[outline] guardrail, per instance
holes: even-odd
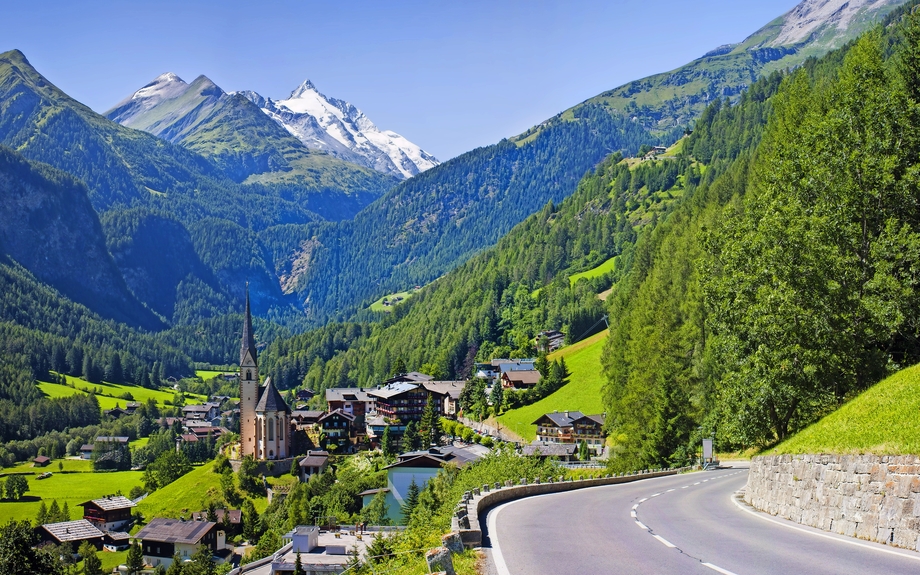
[[[482,546],[482,530],[479,517],[490,508],[498,504],[517,499],[550,493],[562,492],[591,487],[627,483],[643,479],[673,475],[690,470],[690,466],[676,469],[647,470],[625,474],[609,474],[604,477],[579,480],[565,480],[562,476],[548,479],[545,483],[540,477],[531,483],[522,478],[516,486],[510,479],[503,484],[485,485],[465,493],[455,510],[452,520],[452,532],[457,533],[465,547],[470,548]]]

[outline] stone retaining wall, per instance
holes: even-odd
[[[749,478],[744,497],[745,501],[756,509],[806,525],[862,539],[920,551],[920,456],[832,455],[776,455],[757,457],[752,460]]]
[[[490,508],[501,503],[530,496],[567,491],[589,487],[626,483],[642,479],[673,475],[690,468],[645,471],[636,473],[608,476],[594,479],[559,481],[552,478],[530,482],[522,480],[515,486],[509,480],[504,484],[485,485],[465,494],[463,500],[458,504],[452,519],[452,532],[459,533],[464,546],[468,548],[479,547],[482,543],[482,531],[479,518]]]

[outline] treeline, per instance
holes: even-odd
[[[611,334],[602,357],[609,380],[606,393],[609,432],[617,439],[618,467],[635,468],[685,460],[703,435],[714,434],[720,450],[769,444],[789,436],[895,369],[919,361],[916,270],[920,244],[916,178],[920,125],[916,113],[920,97],[920,20],[907,9],[895,12],[885,26],[863,36],[857,43],[804,66],[778,84],[776,76],[760,81],[737,106],[715,105],[705,114],[693,136],[708,134],[709,144],[696,143],[690,149],[712,160],[703,185],[666,220],[640,238],[626,278],[617,285],[612,297]]]

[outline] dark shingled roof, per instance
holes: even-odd
[[[328,452],[324,451],[308,451],[307,456],[300,460],[299,466],[304,467],[321,467],[326,464],[329,458]]]
[[[247,282],[246,293],[246,301],[245,316],[242,336],[241,347],[240,364],[243,364],[247,350],[255,361],[257,354],[255,340],[253,331],[249,295],[248,284]]]
[[[201,540],[216,524],[212,522],[202,521],[184,521],[166,518],[154,518],[140,531],[135,535],[135,539],[140,539],[144,541],[155,541],[169,543],[199,544]]]
[[[85,507],[92,504],[96,506],[101,510],[108,511],[127,508],[131,508],[136,506],[131,500],[123,496],[118,495],[118,496],[113,495],[80,503],[79,506]]]
[[[291,413],[290,408],[281,395],[274,386],[270,377],[265,379],[265,383],[260,391],[260,399],[256,407],[256,412],[281,411]]]
[[[75,541],[94,539],[101,539],[105,534],[85,519],[56,523],[46,524],[40,525],[46,532],[60,542]]]
[[[523,455],[528,456],[539,455],[545,457],[569,457],[575,454],[578,446],[574,444],[535,443],[524,446],[522,451]]]

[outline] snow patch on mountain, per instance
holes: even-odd
[[[240,92],[309,148],[323,150],[341,159],[369,167],[377,171],[404,178],[408,178],[437,165],[438,160],[404,137],[392,131],[382,131],[359,109],[345,101],[327,97],[318,91],[311,81],[306,80],[285,100],[272,100],[250,91]]]
[[[903,2],[887,0],[805,0],[785,15],[783,25],[778,35],[769,45],[775,46],[790,45],[807,40],[813,33],[826,26],[832,26],[841,32],[845,31],[855,17],[864,12],[869,12]]]

